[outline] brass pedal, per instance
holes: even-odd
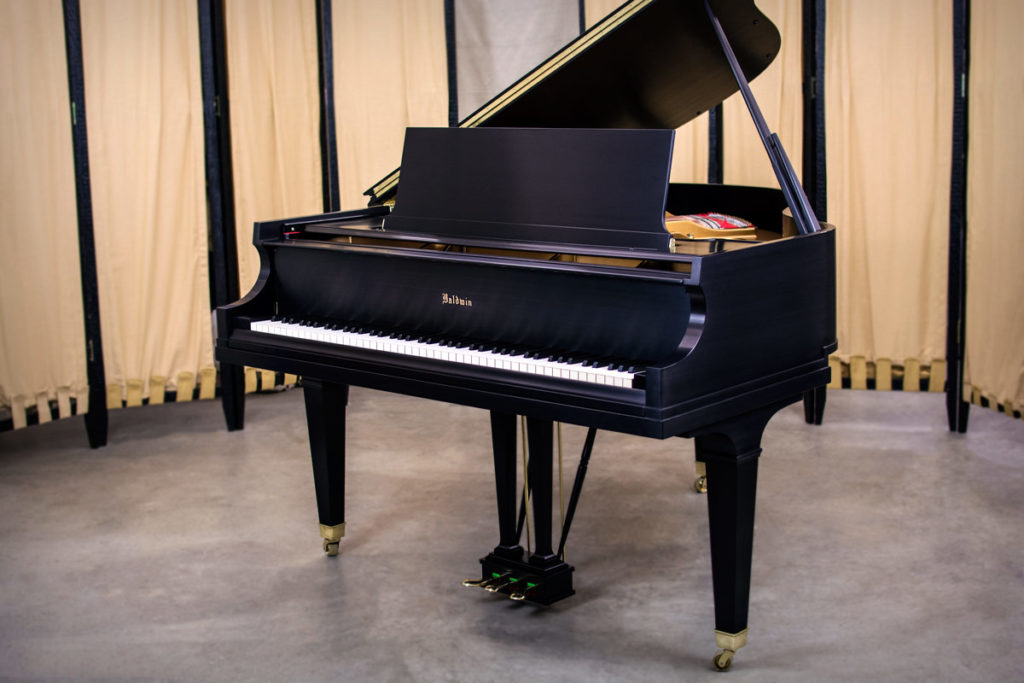
[[[510,571],[499,575],[493,575],[488,577],[484,577],[480,579],[467,579],[462,582],[462,586],[483,588],[489,591],[489,587],[500,582],[505,582],[500,585],[506,585],[510,581],[509,577]]]
[[[502,580],[496,579],[485,587],[486,592],[495,593],[508,586],[513,583],[512,578],[508,578]]]
[[[520,583],[523,587],[512,591],[509,595],[510,599],[517,601],[523,601],[536,595],[540,584],[523,579],[516,583]]]

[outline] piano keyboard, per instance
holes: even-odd
[[[546,355],[542,352],[498,347],[463,341],[445,340],[398,332],[371,329],[355,326],[344,326],[297,321],[288,318],[251,321],[250,330],[262,333],[402,355],[443,361],[609,386],[632,388],[639,369],[623,361]]]

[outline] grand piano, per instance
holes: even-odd
[[[778,138],[770,133],[746,81],[764,69],[779,50],[779,32],[750,0],[636,0],[629,2],[452,129],[408,129],[400,168],[369,189],[369,206],[356,210],[256,223],[253,240],[262,261],[258,281],[242,300],[217,310],[216,358],[221,362],[225,393],[240,397],[243,389],[227,370],[244,365],[300,375],[304,393],[323,550],[334,556],[344,535],[345,411],[351,385],[477,407],[490,412],[497,505],[497,545],[480,560],[480,574],[465,583],[513,599],[545,606],[573,595],[573,567],[564,562],[564,547],[598,429],[661,439],[691,437],[707,480],[717,652],[713,665],[725,670],[746,640],[757,470],[762,432],[774,413],[829,381],[828,354],[836,347],[834,230],[816,220]],[[780,189],[669,183],[674,129],[740,89],[780,182]],[[589,427],[563,528],[552,529],[552,433],[556,421]],[[741,236],[727,229],[693,232],[667,216],[737,215],[754,225]],[[528,506],[532,507],[533,548],[525,548],[520,537]],[[516,469],[520,445],[529,448],[521,483]],[[525,422],[524,445],[516,437]]]

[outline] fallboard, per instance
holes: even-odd
[[[668,358],[676,351],[689,323],[690,301],[684,274],[667,271],[643,271],[593,265],[564,264],[511,258],[351,246],[322,248],[284,244],[274,247],[272,283],[278,315],[380,326],[390,329],[514,345],[650,361]]]

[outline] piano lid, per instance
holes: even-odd
[[[651,128],[675,129],[721,102],[739,89],[701,0],[630,0],[464,119],[458,127]],[[749,0],[712,0],[712,5],[748,79],[755,77],[771,63],[780,48],[781,39],[773,23]],[[374,205],[392,198],[398,186],[398,169],[366,191]]]

